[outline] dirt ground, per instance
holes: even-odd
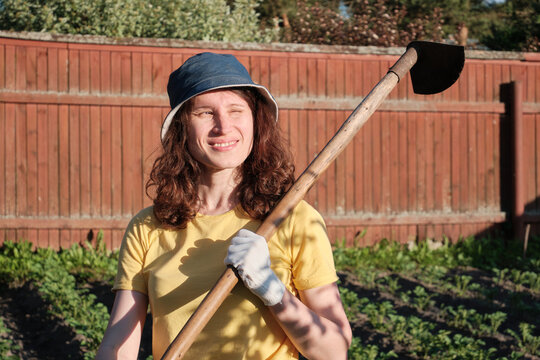
[[[46,360],[51,359],[82,359],[84,350],[81,345],[81,339],[62,320],[48,314],[48,304],[43,301],[33,286],[27,284],[17,288],[0,287],[0,316],[10,331],[10,337],[15,345],[11,352],[18,358]],[[340,274],[342,285],[354,291],[361,297],[366,297],[375,302],[389,300],[399,306],[399,314],[404,315],[414,315],[438,324],[437,329],[446,329],[455,331],[442,322],[435,308],[420,312],[412,306],[386,293],[382,293],[375,289],[366,288],[356,282],[355,279],[345,274]],[[352,324],[355,336],[360,337],[364,343],[375,344],[383,351],[395,351],[403,359],[414,359],[390,339],[372,330],[367,319],[361,316],[357,322]],[[454,299],[449,296],[441,295],[433,300],[456,307],[463,304],[480,312],[504,311],[509,293],[503,288],[499,288],[493,303],[488,304],[472,299]],[[511,352],[511,338],[505,334],[499,333],[491,337],[483,338],[488,347],[495,347],[497,351],[496,357],[508,356]],[[93,283],[86,286],[110,311],[114,298],[109,285],[101,283]],[[149,315],[145,325],[139,359],[146,359],[151,353],[151,319]],[[429,285],[419,283],[414,279],[399,278],[399,284],[404,289],[413,289],[417,285],[422,285],[429,289]],[[487,275],[481,271],[471,269],[466,274],[473,277],[472,282],[481,283],[487,280]],[[513,314],[505,325],[515,326],[521,321],[527,318],[527,314]],[[527,359],[540,359],[536,357],[527,357]],[[532,297],[531,301],[539,301]]]

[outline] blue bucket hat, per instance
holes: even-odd
[[[276,122],[278,115],[278,107],[275,100],[268,90],[264,86],[254,83],[246,69],[235,57],[229,54],[219,54],[206,52],[192,56],[181,66],[176,70],[170,74],[167,89],[171,110],[166,117],[162,125],[161,132],[161,139],[163,140],[166,134],[174,116],[182,106],[190,99],[198,95],[211,90],[228,88],[233,87],[254,87],[265,98],[268,104],[274,108]]]

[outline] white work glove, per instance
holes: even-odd
[[[272,270],[270,266],[270,257],[268,247],[265,238],[253,232],[246,229],[242,229],[232,238],[225,261],[225,265],[233,265],[236,269],[245,286],[262,300],[265,305],[270,306],[276,305],[282,300],[285,290],[285,286]]]

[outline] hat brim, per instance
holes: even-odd
[[[222,86],[214,87],[193,95],[189,97],[177,105],[168,113],[163,122],[161,129],[161,141],[163,142],[166,134],[175,115],[185,103],[196,96],[213,90],[233,88],[242,87],[251,87],[256,88],[263,97],[267,100],[268,104],[274,107],[275,115],[276,122],[277,122],[279,109],[276,101],[270,93],[267,88],[261,85],[254,84],[238,84]]]

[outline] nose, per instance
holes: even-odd
[[[214,115],[214,125],[213,130],[215,133],[222,134],[228,133],[232,127],[232,122],[228,114],[224,111],[216,111]]]

